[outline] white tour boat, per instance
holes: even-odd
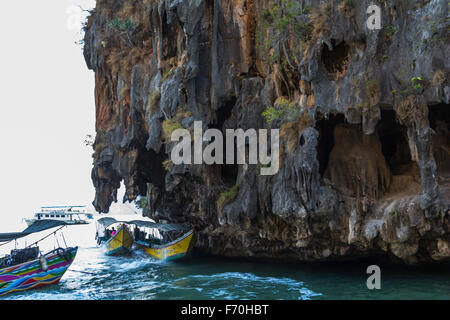
[[[52,207],[42,207],[40,212],[34,214],[33,218],[24,219],[28,226],[31,226],[35,221],[42,220],[52,220],[63,221],[69,224],[89,224],[91,219],[93,219],[93,215],[87,212],[84,206],[54,206]]]

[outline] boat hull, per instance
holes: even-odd
[[[59,282],[67,270],[73,262],[76,256],[78,248],[69,248],[63,255],[59,255],[56,253],[47,257],[47,263],[48,267],[47,271],[42,270],[39,258],[34,260],[17,265],[5,268],[0,270],[0,296],[16,292],[35,289],[59,283]]]
[[[113,237],[106,242],[105,241],[105,246],[107,251],[106,254],[109,255],[125,255],[130,253],[134,242],[134,240],[132,236],[128,230],[122,226],[121,226]]]
[[[174,260],[183,258],[188,256],[193,246],[193,232],[192,230],[180,238],[166,245],[155,245],[149,246],[146,244],[141,242],[137,242],[138,244],[146,254],[158,260]]]

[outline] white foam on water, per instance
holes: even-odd
[[[230,299],[243,299],[243,295],[247,298],[258,298],[258,293],[254,292],[255,289],[262,290],[273,293],[274,297],[277,293],[273,290],[286,292],[288,291],[292,292],[292,296],[304,300],[309,300],[313,297],[323,295],[307,288],[304,282],[285,277],[278,278],[267,276],[269,277],[258,276],[252,273],[225,272],[227,273],[222,273],[207,275],[192,275],[172,281],[172,285],[183,284],[186,286],[176,286],[181,289],[197,289],[197,287],[204,287],[208,292],[208,288],[221,287],[212,290],[210,294],[213,298]],[[186,285],[195,279],[196,280],[192,287]]]

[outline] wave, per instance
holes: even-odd
[[[191,275],[173,281],[172,284],[176,286],[180,289],[190,289],[198,291],[208,290],[212,298],[231,299],[259,298],[263,294],[270,296],[274,299],[278,296],[286,297],[287,292],[290,299],[294,299],[309,300],[314,297],[323,295],[306,287],[305,283],[291,278],[283,277],[259,276],[252,273],[226,272],[217,274],[203,275]],[[200,288],[203,290],[198,290]]]

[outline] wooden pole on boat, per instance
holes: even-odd
[[[59,246],[60,248],[59,242],[56,235],[56,231],[55,230],[54,235],[59,249]]]
[[[63,226],[61,227],[54,232],[51,233],[46,236],[35,242],[29,246],[27,247],[30,247],[34,245],[36,245],[40,242],[47,238],[53,234],[54,234],[58,231],[65,227],[66,226]]]
[[[65,240],[64,234],[61,232],[62,237],[66,248],[67,248],[67,244]]]

